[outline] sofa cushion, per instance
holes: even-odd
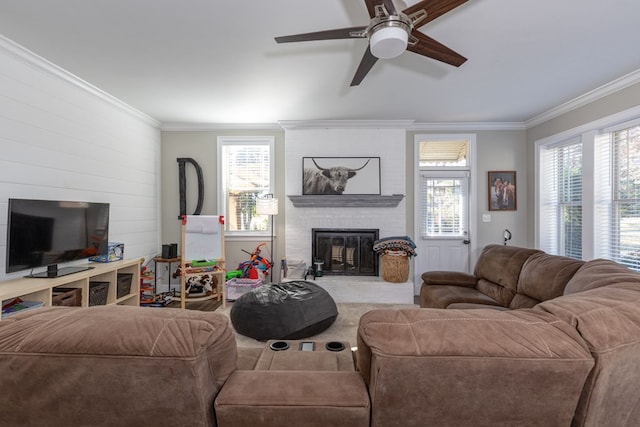
[[[576,272],[584,263],[583,261],[561,256],[551,255],[544,253],[537,253],[530,256],[523,265],[517,284],[517,294],[512,301],[510,305],[511,309],[526,308],[530,308],[539,302],[555,298],[562,295],[566,285]]]
[[[447,308],[450,304],[457,303],[470,303],[492,305],[500,305],[497,301],[473,288],[453,285],[429,285],[423,284],[420,295],[420,306],[428,308]]]
[[[585,379],[593,365],[593,361],[584,342],[571,326],[547,313],[537,313],[531,310],[502,311],[489,309],[463,310],[408,309],[404,310],[372,310],[361,317],[358,334],[358,363],[360,371],[368,384],[372,403],[372,426],[397,425],[400,419],[403,426],[448,425],[541,425],[570,425]]]
[[[519,294],[515,294],[509,305],[508,309],[517,309],[532,308],[536,306],[540,301],[532,298],[526,295],[517,293]]]
[[[499,310],[506,311],[511,309],[509,308],[497,305],[478,304],[474,303],[453,303],[448,306],[447,309],[458,309],[462,310],[471,309],[488,309]]]
[[[500,306],[508,307],[516,293],[514,289],[507,288],[503,286],[490,281],[483,279],[479,279],[477,285],[477,289],[482,293],[488,296],[492,299],[496,301]]]
[[[490,296],[504,306],[508,306],[516,292],[518,279],[524,262],[533,254],[542,252],[541,250],[509,246],[499,245],[488,245],[482,250],[475,267],[474,273],[477,278],[482,280],[478,282],[477,288],[482,292]],[[507,289],[509,292],[503,292],[499,287]]]
[[[588,344],[596,363],[588,379],[576,412],[575,425],[599,426],[604,425],[635,425],[640,417],[640,406],[637,401],[640,394],[640,283],[636,281],[613,284],[596,289],[572,294],[544,302],[536,306],[535,310],[548,312],[572,325]],[[596,262],[593,268],[604,263]],[[603,276],[599,283],[606,282]]]
[[[640,283],[640,275],[624,266],[611,260],[601,259],[596,259],[587,262],[577,271],[567,284],[564,291],[565,295],[597,288],[623,282],[631,282]]]
[[[267,427],[294,426],[323,427],[327,426],[370,427],[370,405],[367,389],[361,377],[357,372],[295,371],[262,370],[254,371],[239,370],[233,373],[215,400],[215,409],[218,427],[256,426]]]
[[[424,284],[431,285],[451,285],[473,287],[476,285],[477,279],[474,275],[464,272],[444,271],[430,271],[423,273],[421,277]]]

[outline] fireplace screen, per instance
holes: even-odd
[[[378,229],[312,229],[312,250],[313,260],[323,261],[323,275],[341,275],[378,276],[378,256],[373,250],[374,243],[378,238]]]

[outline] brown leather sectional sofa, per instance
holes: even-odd
[[[567,369],[553,370],[527,375],[501,395],[505,402],[526,402],[521,410],[530,413],[523,421],[513,420],[513,424],[539,425],[620,426],[640,425],[640,356],[640,275],[610,260],[598,259],[585,262],[547,254],[538,250],[489,244],[481,253],[473,274],[449,272],[424,272],[420,298],[421,307],[442,308],[447,310],[424,310],[419,318],[423,321],[433,317],[459,325],[466,338],[454,337],[451,328],[441,331],[441,350],[448,352],[450,356],[475,357],[480,350],[495,345],[495,354],[481,356],[496,359],[502,351],[505,365],[524,359],[526,352],[535,348],[547,353],[550,359],[560,362],[567,358],[552,347],[544,348],[551,336],[548,332],[528,330],[531,316],[563,330],[566,335],[557,344],[566,346],[579,344],[586,352],[593,365],[581,386],[578,374],[571,374],[577,389],[554,395],[553,386],[559,384],[557,375],[568,373]],[[537,421],[559,403],[566,403],[569,419],[549,423]],[[491,385],[500,383],[503,377],[497,369]],[[505,329],[497,335],[494,322],[501,322]],[[467,348],[455,350],[454,345],[463,345]],[[571,381],[561,380],[567,388]],[[508,415],[503,420],[509,424]],[[568,404],[577,400],[577,405]]]
[[[238,426],[516,426],[633,426],[640,422],[640,275],[607,260],[576,261],[529,249],[490,245],[484,249],[472,275],[447,272],[425,272],[421,296],[422,308],[401,310],[382,309],[370,311],[361,318],[356,350],[328,348],[337,343],[316,342],[313,351],[303,352],[298,341],[285,342],[288,348],[237,349],[232,330],[224,317],[216,313],[112,306],[85,308],[48,307],[0,321],[0,425]]]

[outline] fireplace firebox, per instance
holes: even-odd
[[[378,256],[373,250],[374,243],[379,237],[379,229],[327,229],[313,228],[312,233],[312,261],[322,261],[323,275],[378,276]]]

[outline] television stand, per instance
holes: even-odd
[[[139,306],[140,294],[140,270],[143,259],[133,259],[116,261],[107,263],[90,263],[72,267],[84,269],[71,274],[60,276],[60,270],[65,270],[67,267],[59,269],[58,276],[54,277],[36,278],[32,277],[11,279],[0,283],[0,301],[5,301],[15,298],[20,298],[24,301],[38,301],[43,302],[45,307],[53,305],[53,293],[56,288],[81,288],[81,306],[86,307],[90,306],[89,296],[90,282],[109,282],[106,304],[116,304],[132,306]],[[119,297],[117,292],[118,274],[132,274],[131,286],[128,294]]]

